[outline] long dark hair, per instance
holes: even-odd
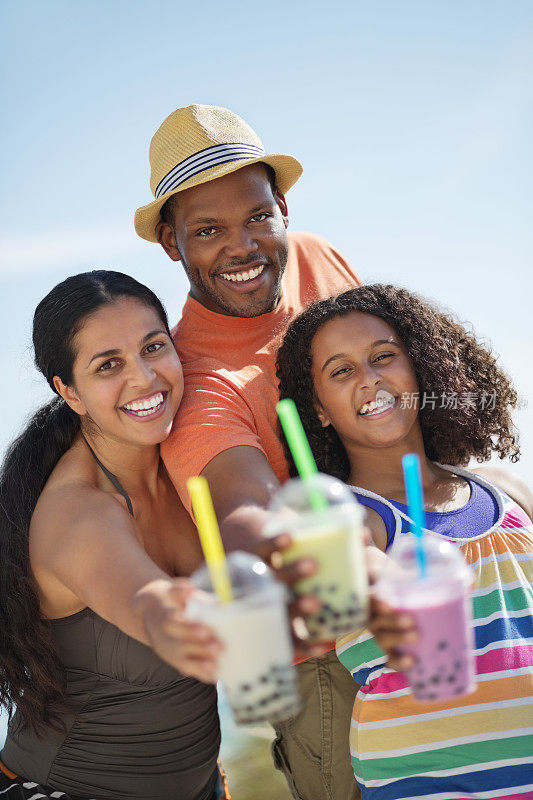
[[[328,320],[355,312],[367,313],[380,318],[394,329],[404,344],[413,364],[420,396],[434,396],[437,402],[426,405],[418,412],[426,454],[431,460],[455,466],[466,465],[471,457],[480,462],[486,461],[494,450],[502,458],[510,456],[511,461],[517,461],[520,453],[510,413],[517,403],[517,395],[509,379],[497,364],[496,359],[465,327],[420,296],[395,286],[375,284],[350,290],[338,296],[315,303],[290,324],[278,354],[277,374],[280,381],[281,398],[291,397],[295,402],[320,471],[347,481],[351,470],[348,457],[339,437],[331,425],[323,428],[315,410],[315,394],[312,376],[312,342],[317,332]],[[451,402],[448,407],[440,401],[442,397],[454,397],[469,397],[471,402]],[[291,474],[295,474],[294,464],[287,449]]]
[[[40,735],[47,726],[60,727],[60,712],[64,707],[64,672],[50,636],[50,625],[40,612],[39,601],[29,562],[29,525],[38,499],[49,477],[61,456],[71,447],[80,429],[80,420],[61,397],[56,397],[33,416],[24,430],[7,451],[0,474],[0,705],[6,706],[10,719],[15,705],[20,726],[30,726]],[[58,376],[65,385],[72,385],[76,335],[89,315],[123,297],[133,298],[154,309],[169,333],[167,316],[163,305],[152,291],[131,277],[116,271],[98,270],[70,277],[56,286],[37,306],[33,322],[33,342],[36,365],[54,392],[53,377]]]

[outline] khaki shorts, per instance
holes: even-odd
[[[336,658],[335,650],[319,657],[310,659],[296,666],[303,709],[297,716],[275,725],[276,737],[272,747],[275,766],[283,772],[295,800],[357,800],[360,796],[350,761],[349,736],[353,705],[358,687],[349,673]]]

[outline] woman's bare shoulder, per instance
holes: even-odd
[[[39,546],[47,547],[80,529],[98,521],[98,525],[128,524],[131,519],[123,503],[112,494],[99,488],[96,462],[84,447],[75,443],[60,459],[42,491],[33,514],[30,527],[30,540],[34,554],[38,551]]]

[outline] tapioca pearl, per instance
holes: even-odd
[[[447,681],[450,683],[454,683],[456,680],[456,676],[453,674],[451,674],[447,676]]]
[[[427,695],[427,699],[433,700],[438,699],[438,695],[434,693],[430,692]]]
[[[318,584],[314,584],[310,589],[310,593],[317,595],[321,593],[321,586]]]
[[[445,640],[440,640],[437,645],[437,648],[440,650],[445,650],[448,646],[448,642]]]
[[[240,691],[245,693],[251,691],[252,687],[250,684],[246,683],[247,684],[242,684],[239,688]]]
[[[466,688],[463,686],[458,686],[454,688],[454,694],[457,695],[461,694],[466,693]]]
[[[327,587],[327,591],[330,593],[334,593],[337,592],[338,588],[339,587],[335,584],[332,584]]]
[[[463,660],[456,660],[454,663],[454,669],[458,671],[463,669],[464,665],[462,661]]]
[[[268,674],[264,674],[259,677],[259,682],[263,684],[264,684],[268,683],[269,679],[269,675]]]
[[[430,680],[432,683],[436,684],[440,683],[441,679],[440,675],[436,674],[438,675],[432,675],[430,679]]]
[[[426,684],[423,682],[417,682],[413,684],[413,688],[417,691],[423,692],[426,688]]]

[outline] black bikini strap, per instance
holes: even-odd
[[[126,502],[129,513],[134,517],[134,513],[132,503],[128,495],[120,483],[117,477],[106,468],[98,458],[86,439],[83,437],[90,451],[99,467],[100,467],[106,476],[117,490],[124,498]]]

